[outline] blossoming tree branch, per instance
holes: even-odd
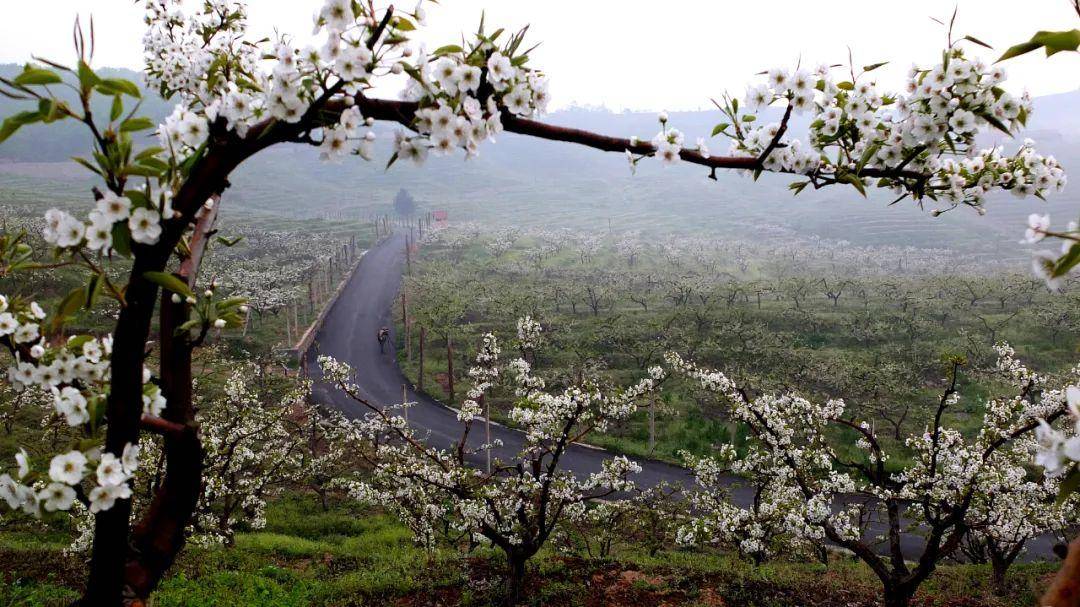
[[[479,154],[481,144],[505,131],[627,154],[632,167],[644,161],[684,162],[715,170],[787,173],[797,177],[793,190],[844,184],[864,193],[869,186],[892,190],[898,197],[981,210],[987,193],[1000,189],[1043,197],[1066,183],[1061,167],[1026,144],[1010,154],[1002,148],[975,150],[975,135],[984,126],[1012,134],[1022,128],[1030,111],[1030,100],[1002,89],[1005,72],[970,56],[951,40],[938,65],[911,69],[906,91],[879,92],[867,68],[775,69],[741,101],[726,96],[718,105],[723,121],[711,134],[731,139],[728,156],[712,155],[703,136],[692,145],[661,115],[659,132],[651,140],[624,138],[555,126],[535,119],[548,105],[547,76],[531,64],[524,34],[482,26],[465,42],[427,51],[410,39],[425,18],[423,2],[410,12],[377,6],[373,0],[328,0],[314,18],[320,45],[299,49],[284,35],[261,41],[247,36],[247,7],[237,0],[147,0],[145,46],[147,86],[177,105],[160,126],[139,115],[141,91],[134,82],[101,76],[91,65],[96,38],[76,26],[74,64],[36,57],[19,76],[3,81],[3,94],[25,102],[27,110],[7,118],[0,127],[0,143],[25,125],[69,120],[85,124],[90,150],[78,162],[101,179],[85,217],[52,209],[43,235],[54,250],[54,263],[36,265],[19,235],[6,235],[1,243],[0,275],[77,266],[87,273],[87,286],[72,291],[50,315],[29,298],[0,296],[0,341],[11,357],[7,381],[21,389],[44,389],[52,394],[57,412],[84,436],[39,471],[21,456],[13,473],[0,476],[0,495],[8,506],[38,515],[67,510],[78,500],[97,514],[85,604],[102,605],[145,600],[181,551],[195,509],[203,471],[201,440],[194,419],[191,355],[212,327],[239,326],[246,311],[243,300],[218,296],[215,283],[199,286],[199,267],[211,243],[219,202],[233,170],[262,150],[287,142],[316,145],[327,160],[352,153],[369,160],[375,155],[375,120],[400,124],[389,163],[405,159],[421,164],[429,154]],[[167,473],[142,517],[133,522],[130,481],[139,464],[138,446],[141,433],[162,434]],[[107,297],[120,311],[109,335],[66,335],[63,322],[81,308],[98,306]],[[378,80],[404,73],[410,78],[400,100],[370,96]],[[811,114],[811,125],[803,138],[791,138],[789,120],[799,113]],[[784,114],[779,123],[762,124],[755,112],[777,104]],[[157,334],[158,373],[145,367],[152,334]],[[130,269],[120,285],[104,270],[117,262]],[[108,114],[94,111],[93,99],[108,99]],[[75,104],[56,95],[61,89],[75,92]],[[148,145],[143,134],[156,129],[157,145]]]

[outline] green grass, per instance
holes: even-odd
[[[909,270],[861,267],[859,257],[831,259],[833,250],[793,239],[800,262],[752,241],[727,242],[723,250],[690,251],[676,264],[643,238],[644,250],[632,267],[617,252],[620,235],[601,237],[599,251],[583,263],[572,237],[537,267],[529,254],[546,237],[525,233],[508,252],[496,257],[485,246],[498,235],[497,231],[463,239],[452,236],[425,246],[415,258],[407,285],[412,326],[407,358],[400,308],[396,307],[399,361],[414,385],[419,379],[419,326],[427,326],[424,388],[431,396],[457,406],[470,386],[467,372],[483,333],[490,331],[500,338],[504,357],[514,357],[515,319],[528,312],[544,324],[546,343],[534,368],[556,390],[587,368],[615,387],[633,383],[669,349],[725,373],[755,393],[794,390],[813,399],[845,398],[848,414],[874,423],[891,454],[890,466],[899,468],[908,461],[902,439],[925,426],[945,386],[945,357],[958,354],[967,360],[959,382],[962,400],[945,413],[945,424],[970,434],[978,429],[985,400],[1011,389],[993,373],[992,340],[1008,340],[1029,367],[1047,375],[1066,371],[1075,361],[1076,326],[1046,318],[1073,318],[1077,293],[1050,295],[1026,276],[955,268],[948,253],[912,253]],[[655,447],[649,448],[649,416],[644,407],[606,434],[589,436],[587,441],[620,453],[677,461],[681,449],[704,456],[718,443],[736,443],[741,429],[729,421],[723,406],[679,379],[663,386],[664,408],[656,417]],[[455,393],[452,399],[444,382],[448,369],[445,334],[447,298],[462,311],[448,321],[453,328]],[[506,424],[513,393],[499,386],[488,397],[495,419]],[[836,306],[826,295],[820,280],[836,281],[838,277],[851,280]],[[596,285],[606,288],[606,302],[594,313],[583,291]],[[838,446],[850,457],[862,457],[849,437],[837,436]],[[682,281],[695,293],[684,302],[673,301],[672,292]],[[771,290],[759,301],[752,295],[726,300],[729,293],[746,294],[764,286]],[[732,249],[750,256],[746,268],[734,262]],[[897,440],[888,417],[899,420],[907,407]],[[980,293],[979,301],[971,306],[968,287]]]
[[[386,605],[395,602],[485,607],[497,605],[501,596],[503,564],[500,554],[479,549],[466,557],[444,545],[431,554],[414,545],[407,529],[386,514],[364,509],[350,501],[333,501],[327,512],[309,495],[289,493],[271,502],[265,530],[239,534],[233,547],[187,547],[171,574],[152,596],[152,606],[307,606],[330,607]],[[777,561],[756,565],[712,550],[667,550],[651,556],[634,544],[618,544],[612,558],[599,560],[556,554],[548,547],[531,562],[528,605],[590,605],[600,592],[652,606],[665,599],[672,606],[707,604],[708,597],[721,597],[728,606],[779,607],[797,603],[819,606],[872,604],[879,591],[877,581],[864,565],[836,555],[829,564]],[[85,569],[77,559],[63,556],[59,534],[46,541],[32,541],[24,534],[0,530],[0,553],[4,573],[0,575],[0,605],[64,606],[77,597]],[[1006,596],[994,596],[987,566],[943,565],[924,586],[917,604],[1004,607],[1032,604],[1056,566],[1052,564],[1022,564],[1012,568]]]

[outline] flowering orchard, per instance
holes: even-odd
[[[350,492],[359,500],[388,508],[409,525],[418,541],[433,546],[439,529],[454,529],[473,541],[494,546],[505,553],[510,566],[508,594],[512,603],[519,599],[527,561],[535,555],[560,527],[564,517],[583,510],[590,503],[635,488],[630,476],[641,467],[622,455],[604,461],[602,470],[588,475],[576,475],[561,464],[569,447],[635,412],[638,401],[654,390],[665,374],[658,366],[650,369],[649,376],[622,390],[607,393],[588,380],[560,391],[546,391],[546,380],[533,374],[530,364],[522,357],[503,364],[499,361],[500,349],[494,335],[487,334],[469,374],[475,382],[457,414],[463,431],[454,448],[447,451],[423,444],[422,437],[392,408],[384,408],[365,400],[351,380],[351,368],[326,356],[319,359],[326,379],[369,410],[359,431],[376,446],[369,462],[374,469],[371,480],[355,483]],[[469,438],[474,424],[484,413],[479,401],[501,375],[512,383],[518,398],[509,415],[525,436],[519,451],[508,456],[492,453],[500,446],[488,436],[484,441]],[[487,472],[474,466],[486,458],[490,463]],[[523,318],[520,323],[528,328],[532,320]]]
[[[1001,567],[1007,568],[1029,538],[1064,527],[1076,504],[1056,505],[1049,498],[1057,492],[1052,480],[1041,483],[1028,480],[1026,468],[1035,450],[1033,431],[1066,412],[1066,389],[1049,387],[1045,378],[1023,367],[1008,345],[999,345],[998,369],[1014,384],[1014,395],[988,400],[978,435],[970,439],[943,424],[943,414],[960,401],[956,379],[963,360],[949,361],[950,386],[941,395],[932,424],[905,442],[914,455],[912,463],[894,471],[872,424],[846,417],[844,400],[814,402],[793,394],[751,396],[722,373],[701,368],[673,353],[666,358],[675,371],[708,392],[722,396],[730,405],[732,415],[750,427],[754,440],[746,456],[737,459],[729,448],[714,458],[691,458],[687,461],[697,477],[699,492],[691,495],[692,509],[702,512],[680,531],[681,543],[725,543],[751,555],[768,555],[779,547],[823,548],[826,541],[847,549],[869,566],[882,582],[886,605],[908,605],[916,590],[943,560],[958,551],[970,532],[992,543],[1003,553]],[[741,507],[726,500],[725,471],[741,474],[754,483],[755,498],[751,507]],[[842,456],[830,445],[829,433],[840,430],[852,433],[866,455],[860,460]],[[905,551],[909,533],[923,534],[915,560]],[[873,549],[878,535],[884,536],[888,551],[883,554]]]
[[[939,65],[912,70],[910,91],[880,94],[865,71],[843,75],[831,71],[772,70],[766,86],[751,92],[756,105],[781,103],[785,120],[761,127],[731,99],[720,106],[730,123],[715,130],[734,139],[730,157],[711,155],[703,140],[693,147],[661,116],[661,131],[652,142],[612,137],[535,121],[549,101],[546,75],[531,65],[524,34],[482,26],[466,40],[427,52],[409,39],[425,18],[422,2],[411,13],[379,7],[372,1],[327,0],[314,19],[319,45],[297,49],[286,35],[258,41],[247,34],[247,7],[237,0],[146,0],[146,83],[176,106],[162,125],[139,115],[140,88],[130,81],[102,76],[93,69],[94,32],[75,27],[75,62],[34,59],[19,76],[3,81],[3,93],[25,102],[26,109],[0,124],[0,142],[25,125],[70,120],[85,125],[90,150],[76,161],[101,179],[85,214],[49,210],[43,235],[59,263],[85,271],[86,281],[49,314],[30,297],[0,298],[0,339],[11,357],[9,381],[17,387],[43,387],[52,392],[57,412],[84,435],[42,466],[19,462],[3,479],[4,503],[33,513],[69,508],[77,499],[97,514],[85,603],[99,605],[146,599],[173,562],[193,520],[205,466],[205,446],[196,424],[190,357],[211,329],[241,325],[244,300],[220,296],[215,284],[199,285],[200,268],[232,170],[274,144],[297,143],[317,146],[328,161],[349,154],[371,158],[375,136],[368,128],[377,119],[401,124],[392,158],[421,164],[429,154],[478,154],[482,142],[507,131],[628,154],[633,165],[647,158],[754,172],[775,171],[801,175],[795,189],[841,184],[890,188],[903,197],[981,208],[984,193],[997,188],[1042,196],[1065,182],[1059,166],[1024,146],[1017,154],[970,148],[982,123],[1009,133],[1023,125],[1028,110],[1026,98],[1010,96],[1001,86],[1005,73],[968,58],[964,50],[950,43]],[[139,468],[138,445],[144,432],[162,435],[166,472],[143,516],[133,522],[130,480]],[[65,335],[64,321],[79,309],[95,306],[101,298],[114,299],[119,310],[113,332],[106,335]],[[50,269],[27,262],[27,247],[10,238],[0,260],[0,274]],[[368,95],[383,76],[407,73],[409,83],[399,101]],[[787,138],[787,119],[795,111],[810,111],[815,119],[806,140]],[[115,281],[104,268],[119,259],[131,259],[127,276]],[[145,365],[153,328],[160,367],[156,372]],[[70,87],[79,97],[73,104],[52,94],[59,87]],[[563,400],[556,397],[538,403],[538,419]],[[93,112],[91,100],[110,99],[108,114]],[[138,135],[155,130],[158,144],[144,147]]]

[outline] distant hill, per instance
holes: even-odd
[[[393,196],[404,184],[425,209],[449,209],[452,219],[481,219],[489,222],[621,230],[633,229],[656,230],[665,234],[707,231],[718,236],[749,233],[766,223],[826,238],[845,239],[861,244],[895,244],[963,249],[979,255],[1027,258],[1026,248],[1017,244],[1027,213],[1048,211],[1061,223],[1080,214],[1080,196],[1068,191],[1045,204],[1034,199],[1022,202],[1006,194],[990,202],[986,218],[962,208],[934,219],[908,202],[887,208],[887,196],[873,196],[866,201],[850,188],[830,188],[793,197],[787,188],[791,176],[765,175],[758,184],[731,173],[720,173],[714,182],[701,167],[677,166],[667,169],[645,162],[632,177],[623,154],[608,154],[578,146],[504,134],[497,144],[484,144],[479,158],[467,161],[460,157],[432,158],[421,171],[403,161],[384,172],[394,125],[378,125],[381,152],[371,164],[352,157],[335,164],[320,163],[315,149],[307,146],[281,146],[263,153],[237,170],[228,195],[231,210],[288,217],[361,216],[390,211]],[[72,155],[85,154],[89,140],[78,124],[31,125],[0,146],[0,205],[5,201],[4,189],[50,180],[70,180],[70,171],[57,171],[42,163],[64,162]],[[1056,154],[1068,166],[1080,166],[1080,114],[1080,91],[1035,99],[1036,113],[1028,133],[1044,152]],[[576,108],[545,115],[544,121],[618,135],[649,138],[659,129],[653,113],[622,113]],[[718,118],[716,112],[680,112],[671,115],[671,124],[692,138],[710,133]],[[172,106],[151,93],[144,102],[145,114],[162,121]],[[0,97],[0,117],[18,110],[15,101]],[[709,142],[717,154],[726,152],[727,142],[716,138]],[[140,83],[140,75],[129,70],[110,71]],[[20,67],[0,64],[0,74],[13,75]],[[987,144],[1001,139],[988,135]]]

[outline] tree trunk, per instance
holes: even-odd
[[[505,604],[508,607],[513,607],[519,604],[523,597],[527,558],[517,554],[508,556],[509,564],[509,568],[507,584],[507,592]]]
[[[156,302],[157,286],[144,277],[145,272],[161,271],[165,265],[173,244],[166,242],[136,258],[131,271],[126,297],[127,305],[121,309],[114,334],[114,348],[111,360],[110,392],[107,403],[108,428],[104,447],[106,451],[120,457],[127,443],[138,443],[139,423],[142,407],[142,371],[145,347]],[[96,514],[94,540],[86,591],[83,600],[84,605],[120,605],[125,591],[124,575],[130,529],[131,499],[116,500],[114,507]]]
[[[884,603],[885,607],[909,607],[912,598],[915,592],[915,588],[909,585],[886,585],[884,591]]]

